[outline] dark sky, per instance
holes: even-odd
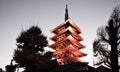
[[[87,59],[85,59],[91,62],[88,64],[92,65],[92,43],[96,36],[96,30],[99,26],[107,24],[107,22],[114,7],[120,3],[120,0],[0,0],[0,68],[4,68],[5,65],[10,64],[10,60],[12,59],[14,49],[16,48],[15,43],[16,43],[16,39],[22,30],[23,29],[27,29],[32,25],[37,25],[41,28],[43,32],[48,38],[53,36],[54,35],[50,33],[50,30],[62,23],[64,20],[65,9],[65,5],[68,4],[69,14],[70,18],[77,24],[75,25],[79,26],[83,31],[82,37],[83,36],[85,40],[82,42],[81,43],[85,45],[86,45],[86,49],[84,50],[88,55]],[[49,41],[49,44],[51,44],[51,41]]]

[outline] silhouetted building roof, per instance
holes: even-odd
[[[94,68],[93,67],[86,65],[88,64],[83,64],[79,62],[75,62],[77,63],[73,63],[59,66],[60,67],[55,67],[49,72],[99,72]]]
[[[102,65],[97,68],[96,69],[97,71],[102,72],[110,72],[110,69]]]

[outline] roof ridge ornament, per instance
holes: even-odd
[[[65,15],[65,21],[69,18],[68,9],[68,5],[66,3]]]

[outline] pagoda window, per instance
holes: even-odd
[[[62,27],[58,29],[57,29],[55,33],[58,34],[64,30],[65,28],[65,26]]]
[[[66,36],[69,36],[71,33],[68,29],[65,33]]]
[[[65,46],[64,42],[63,44],[59,44],[58,48],[59,46],[59,49],[63,49]]]
[[[65,34],[63,34],[59,36],[55,39],[58,41],[59,41],[65,38],[66,37]]]
[[[62,48],[62,44],[59,44],[58,46],[61,50]]]
[[[57,47],[60,48],[56,50],[62,49],[66,47],[68,47],[66,46],[70,44],[70,41],[67,40],[61,44],[58,44]]]
[[[66,50],[66,54],[68,55],[72,53],[68,50]]]
[[[71,43],[70,40],[67,39],[65,42],[65,44],[69,45]]]
[[[67,44],[63,43],[63,47],[66,47],[66,45]]]

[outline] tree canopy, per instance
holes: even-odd
[[[45,71],[44,72],[49,69],[50,62],[51,58],[52,52],[48,52],[44,53],[45,50],[44,49],[48,44],[47,37],[43,35],[41,29],[37,26],[32,26],[27,30],[23,30],[17,38],[16,41],[17,49],[15,49],[13,58],[18,65],[18,67],[23,67],[25,68],[24,72],[41,72]]]

